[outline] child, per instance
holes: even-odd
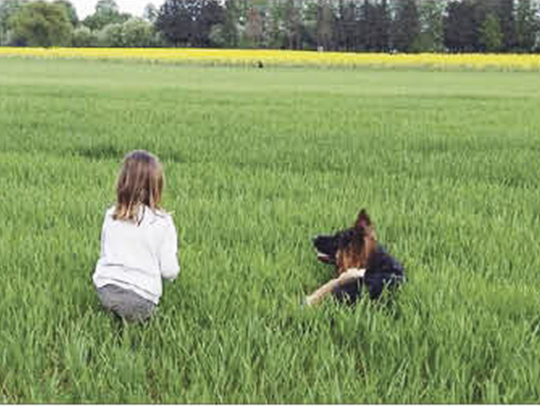
[[[125,157],[117,183],[117,204],[106,212],[101,238],[101,253],[93,278],[99,298],[104,307],[124,320],[140,322],[148,319],[153,313],[162,294],[162,278],[173,280],[178,276],[180,269],[177,256],[177,236],[172,217],[161,209],[161,200],[163,185],[163,173],[162,166],[157,157],[145,151],[139,150],[132,152]]]

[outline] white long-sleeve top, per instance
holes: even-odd
[[[172,280],[178,276],[180,269],[177,255],[178,247],[176,230],[171,216],[161,211],[154,212],[149,207],[142,207],[139,212],[139,222],[130,222],[113,219],[114,208],[110,208],[106,213],[101,236],[101,253],[93,277],[94,284],[98,288],[111,284],[130,290],[157,305],[162,294],[162,278]]]

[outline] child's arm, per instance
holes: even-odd
[[[160,260],[159,258],[161,274],[164,279],[173,280],[177,278],[180,271],[180,267],[178,259],[178,240],[176,230],[171,216],[167,216],[163,242],[160,249]]]
[[[100,258],[104,258],[105,256],[105,251],[106,231],[108,226],[109,220],[109,214],[110,210],[107,210],[102,224],[100,238]]]
[[[306,298],[306,304],[309,306],[315,305],[321,302],[327,295],[331,293],[337,288],[341,286],[364,277],[366,270],[364,269],[352,269],[342,274],[339,278],[332,280],[324,285],[320,288],[314,293]]]

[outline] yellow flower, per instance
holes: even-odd
[[[396,54],[317,52],[311,51],[257,50],[246,50],[177,48],[157,49],[116,48],[112,49],[104,48],[22,48],[0,47],[0,57],[19,56],[25,57],[127,60],[143,60],[161,62],[205,64],[213,65],[266,66],[303,66],[352,68],[371,67],[436,69],[436,70],[459,69],[486,70],[490,69],[505,70],[540,71],[540,56],[525,54]]]

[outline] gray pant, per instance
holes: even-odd
[[[154,303],[140,296],[132,291],[124,289],[115,285],[107,285],[97,289],[98,296],[100,301],[105,308],[124,320],[131,322],[142,322],[150,318],[156,307]]]

